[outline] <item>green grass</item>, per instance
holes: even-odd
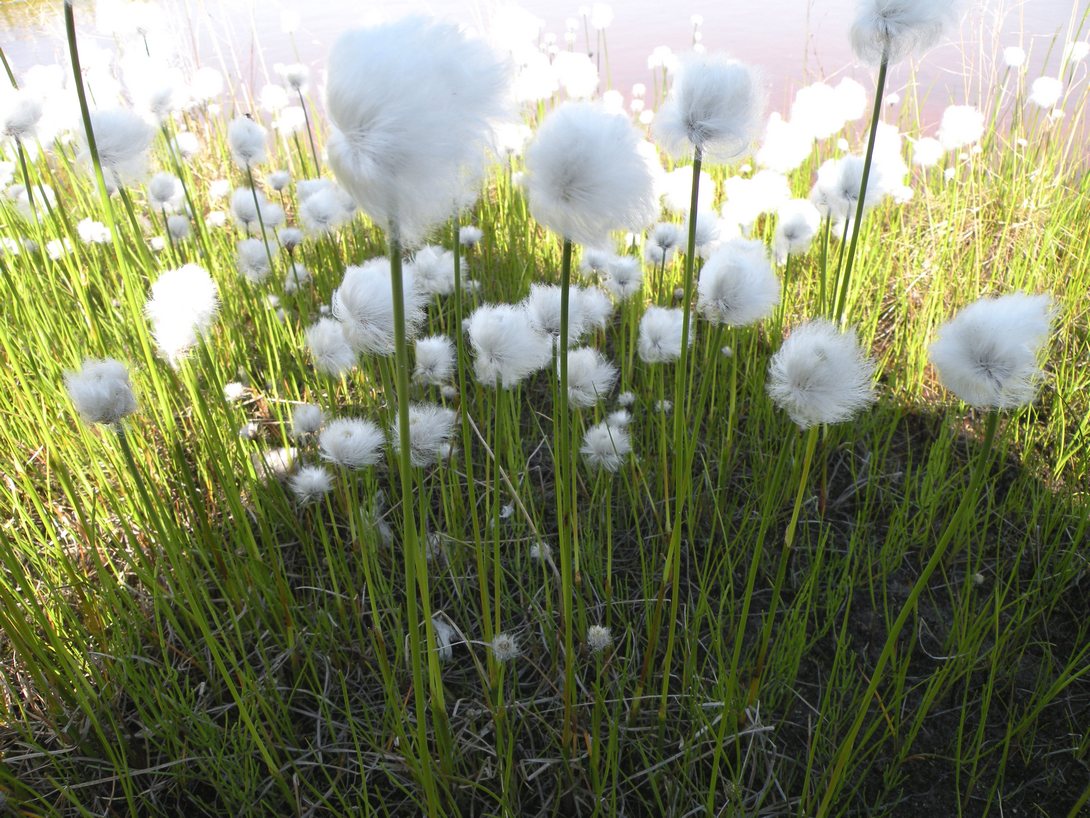
[[[31,178],[54,187],[59,205],[36,222],[0,202],[2,236],[71,240],[70,254],[0,254],[2,328],[0,532],[0,778],[12,806],[34,815],[775,815],[812,816],[828,795],[831,815],[1073,815],[1086,803],[1090,745],[1090,618],[1087,609],[1090,459],[1090,231],[1090,180],[1078,135],[1086,104],[1085,79],[1069,93],[1066,131],[1030,116],[986,138],[983,151],[945,183],[940,170],[913,173],[914,200],[882,206],[864,221],[846,312],[878,362],[879,404],[852,422],[822,430],[790,551],[783,546],[801,476],[805,437],[765,395],[766,366],[786,330],[816,312],[820,251],[793,260],[786,319],[716,334],[697,318],[691,358],[696,411],[684,421],[694,469],[684,483],[674,473],[673,419],[654,408],[674,388],[673,367],[643,365],[633,354],[633,329],[646,303],[667,303],[682,280],[682,261],[669,264],[661,288],[622,308],[592,342],[616,361],[635,396],[632,459],[613,477],[578,468],[569,495],[582,569],[570,608],[576,624],[572,730],[566,717],[561,556],[533,559],[532,545],[558,543],[553,457],[554,380],[543,372],[509,393],[479,386],[465,368],[457,453],[449,463],[412,473],[413,496],[403,494],[395,458],[368,472],[339,472],[328,502],[303,508],[258,463],[265,452],[287,445],[292,403],[311,400],[332,416],[366,416],[387,427],[394,417],[392,361],[372,358],[343,380],[315,373],[302,340],[349,264],[385,253],[384,237],[363,218],[296,251],[315,279],[295,296],[280,292],[285,253],[268,285],[251,286],[234,269],[236,229],[201,225],[190,239],[153,253],[144,241],[162,225],[138,188],[111,200],[120,242],[85,246],[75,231],[80,218],[106,219],[94,183],[60,143],[29,165]],[[942,391],[925,356],[936,327],[980,294],[1051,291],[1060,309],[1047,356],[1048,381],[1031,408],[1001,415],[995,450],[970,512],[908,620],[872,699],[863,697],[890,628],[968,489],[987,420]],[[460,307],[521,298],[532,283],[559,281],[561,243],[533,222],[508,170],[495,169],[471,220],[486,232],[461,271],[481,284]],[[447,724],[413,708],[401,530],[401,503],[414,502],[421,532],[440,544],[427,562],[431,611],[456,629],[452,659],[440,666]],[[223,300],[213,331],[176,371],[158,357],[142,307],[159,272],[192,260],[208,268]],[[129,362],[141,405],[119,435],[79,420],[61,381],[85,356]],[[183,171],[200,220],[225,204],[208,201],[210,179],[246,180],[227,157],[222,119],[197,111],[183,120],[207,146]],[[315,175],[310,152],[280,141],[266,170],[287,166],[296,179]],[[486,645],[498,631],[516,634],[523,655],[501,666]],[[457,334],[452,298],[431,306],[427,330]],[[669,549],[675,486],[689,491],[677,554]],[[834,146],[826,142],[790,180],[800,194]],[[615,644],[594,655],[583,640],[589,624],[609,625]],[[571,412],[573,441],[615,404]],[[227,402],[222,387],[236,380],[248,386],[242,401]],[[444,401],[437,389],[412,386],[413,400]],[[318,462],[314,442],[299,445],[297,461]],[[843,749],[858,712],[864,713],[857,740]],[[160,137],[156,164],[175,167]],[[766,216],[754,232],[768,240],[774,223]],[[910,107],[901,127],[918,133]],[[279,294],[283,321],[265,298]],[[450,247],[450,225],[434,237]],[[663,582],[668,554],[677,572]]]

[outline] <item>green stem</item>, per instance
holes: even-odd
[[[19,87],[6,55],[3,48],[0,46],[0,61],[2,63],[11,86],[15,89]]]
[[[568,747],[573,735],[575,681],[573,623],[573,570],[575,546],[573,542],[574,533],[571,529],[568,492],[571,466],[568,395],[568,347],[569,297],[572,255],[572,242],[565,237],[562,244],[561,289],[561,309],[558,348],[559,381],[554,412],[555,485],[556,489],[559,554],[561,565],[561,605],[564,633],[565,673],[563,746]]]
[[[426,690],[432,679],[429,673],[426,682],[423,670],[423,651],[434,643],[430,618],[430,605],[426,596],[422,601],[423,615],[426,625],[426,643],[422,647],[420,635],[421,612],[418,608],[418,586],[427,587],[426,567],[422,578],[417,576],[423,556],[419,541],[413,498],[413,472],[410,457],[408,358],[400,237],[396,227],[389,232],[389,253],[394,320],[395,360],[399,474],[401,487],[402,537],[409,644],[421,782],[428,799],[429,815],[437,815],[438,800],[429,751]],[[441,701],[441,689],[431,691],[434,703]]]
[[[968,486],[954,514],[891,627],[853,722],[840,748],[827,786],[816,813],[816,818],[823,818],[827,815],[840,788],[847,764],[853,753],[854,744],[877,692],[886,665],[893,657],[901,631],[915,610],[931,576],[939,566],[953,539],[962,531],[966,519],[976,505],[980,488],[988,468],[998,426],[998,411],[993,409],[989,413],[986,423],[985,437]]]
[[[321,176],[321,169],[308,111],[301,90],[298,90],[298,95],[301,107],[303,111],[310,146],[315,165],[315,176]]]
[[[842,278],[838,274],[838,285],[834,290],[834,296],[839,292],[833,319],[840,321],[844,313],[854,262],[864,207],[866,191],[870,176],[876,139],[876,134],[881,112],[881,107],[888,66],[888,55],[889,49],[887,43],[879,69],[875,99],[870,127],[868,144],[865,157],[859,195],[854,215],[854,225]]]

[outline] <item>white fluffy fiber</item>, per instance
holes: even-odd
[[[252,284],[261,284],[266,280],[271,272],[268,249],[260,239],[251,238],[240,241],[237,245],[237,267],[240,274]]]
[[[337,465],[358,469],[377,464],[382,457],[382,448],[385,442],[385,438],[380,428],[372,422],[365,419],[353,418],[341,418],[329,422],[319,436],[319,445],[324,459]]]
[[[64,376],[65,385],[78,412],[88,423],[115,424],[136,410],[137,404],[125,364],[112,358],[101,359],[85,359],[79,372],[66,372]]]
[[[940,327],[936,341],[930,347],[930,359],[937,369],[942,383],[968,404],[984,408],[1012,408],[1032,402],[1043,376],[1039,361],[1042,347],[1046,341],[1055,315],[1050,296],[1016,293],[996,298],[982,298],[963,309],[951,320]]]
[[[454,371],[455,359],[455,347],[451,339],[444,335],[437,335],[418,339],[415,343],[415,358],[414,379],[419,383],[434,385],[442,385],[450,381]]]
[[[118,108],[114,109],[102,109],[90,112],[91,127],[107,187],[114,190],[141,180],[146,175],[148,160],[147,153],[155,132],[150,124],[130,110]],[[89,165],[90,154],[85,142],[80,159]]]
[[[596,296],[601,290],[571,286],[569,290],[568,321],[568,343],[576,343],[586,333],[596,328],[602,328],[612,310],[608,297],[603,301]],[[532,284],[529,293],[523,303],[530,327],[536,332],[558,340],[560,332],[561,303],[562,291],[558,285],[548,285]]]
[[[778,406],[787,411],[793,421],[804,429],[823,423],[835,423],[848,420],[875,400],[872,384],[875,363],[864,355],[854,330],[839,332],[833,323],[824,319],[817,319],[801,325],[790,334],[770,361],[767,385],[768,394]]]
[[[568,351],[568,396],[570,405],[579,408],[587,408],[594,405],[611,391],[616,382],[618,374],[617,368],[596,349],[588,346]]]
[[[232,156],[236,163],[244,169],[262,163],[266,157],[267,143],[267,132],[259,123],[243,115],[231,121],[228,126],[227,137]]]
[[[664,363],[676,360],[681,356],[683,314],[681,309],[672,309],[653,306],[647,308],[639,323],[638,354],[645,363]],[[691,347],[695,333],[690,325],[689,342]]]
[[[305,505],[318,501],[332,490],[333,483],[331,473],[323,466],[304,466],[287,481],[291,490],[300,504]]]
[[[733,161],[747,153],[763,125],[764,93],[757,74],[752,68],[723,54],[703,54],[695,53],[685,58],[676,77],[669,97],[654,119],[654,132],[667,151],[678,157],[690,156],[695,148],[711,161]]]
[[[38,98],[26,91],[12,90],[0,93],[0,136],[20,140],[34,139],[36,127],[43,114],[43,108]]]
[[[656,205],[651,171],[639,148],[640,138],[633,125],[623,116],[610,114],[590,103],[566,103],[547,116],[526,154],[527,181],[530,209],[535,219],[566,239],[585,245],[601,246],[611,230],[641,230],[654,219]]]
[[[951,105],[944,110],[937,136],[942,147],[948,151],[955,150],[978,142],[984,134],[985,122],[983,113],[973,106],[969,105]]]
[[[409,406],[409,429],[410,461],[414,467],[424,467],[438,462],[449,449],[449,444],[457,414],[452,409],[431,403],[419,403]],[[400,442],[398,426],[396,422],[390,426],[390,435],[395,454],[400,452]]]
[[[409,240],[451,215],[464,183],[464,169],[482,163],[491,119],[502,114],[502,102],[508,79],[507,67],[483,41],[470,39],[454,25],[414,17],[348,32],[337,40],[330,55],[326,105],[334,128],[327,146],[328,160],[337,177],[363,210],[387,230],[396,225]]]
[[[816,207],[807,199],[790,199],[780,206],[777,213],[777,223],[773,240],[774,252],[779,263],[784,263],[790,255],[797,255],[807,252],[820,226],[821,216]]]
[[[635,295],[642,288],[643,278],[643,272],[639,262],[636,258],[629,256],[622,256],[614,259],[608,267],[606,276],[602,283],[605,288],[617,301],[623,301]]]
[[[408,268],[414,273],[416,289],[430,295],[450,295],[454,289],[454,253],[439,246],[429,245],[417,250]]]
[[[151,294],[145,309],[152,326],[153,334],[160,353],[173,365],[177,365],[186,351],[196,344],[210,329],[219,305],[217,286],[207,271],[196,264],[187,264],[182,267],[165,272],[151,285]]]
[[[475,355],[474,364],[476,377],[484,385],[508,388],[516,386],[522,379],[548,365],[552,357],[552,338],[532,330],[524,307],[504,304],[482,305],[467,320],[468,335]]]
[[[394,306],[389,259],[382,257],[365,262],[362,266],[351,266],[347,268],[341,284],[332,297],[333,316],[343,324],[346,339],[357,352],[390,355],[394,354]],[[404,311],[407,338],[411,339],[424,318],[426,296],[415,288],[411,270],[404,270],[403,277]]]
[[[955,23],[963,5],[962,0],[860,0],[851,31],[851,41],[854,52],[860,59],[873,64],[881,63],[884,54],[890,64],[896,63],[913,52],[929,48],[937,42],[947,28]]]
[[[756,240],[734,239],[724,243],[707,260],[699,273],[697,309],[709,322],[734,326],[745,326],[759,321],[768,316],[780,301],[780,285],[770,265],[764,244]]]
[[[343,324],[331,318],[322,318],[306,330],[306,342],[315,366],[319,371],[334,376],[340,376],[352,369],[356,363],[356,353],[349,344],[345,336]]]
[[[593,469],[615,472],[619,470],[632,450],[630,434],[622,425],[612,425],[607,421],[596,424],[587,429],[580,451],[588,465]]]

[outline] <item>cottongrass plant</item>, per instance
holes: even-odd
[[[385,231],[388,241],[390,292],[393,308],[393,343],[403,524],[403,543],[409,636],[421,780],[428,795],[428,814],[438,811],[438,794],[432,773],[427,729],[425,689],[431,693],[433,719],[443,768],[451,764],[442,682],[433,645],[435,640],[427,571],[414,508],[409,395],[408,328],[415,319],[402,272],[402,246],[450,215],[450,205],[464,190],[466,171],[481,163],[491,120],[501,115],[507,78],[504,64],[482,41],[472,40],[452,25],[419,18],[406,19],[345,33],[334,44],[329,61],[327,107],[333,128],[327,146],[327,157],[336,177],[358,204]],[[340,290],[341,315],[353,317],[348,340],[358,344],[362,337],[356,325],[361,303],[352,304]],[[419,630],[421,618],[425,626],[425,641],[422,649]],[[427,653],[427,687],[421,664]]]
[[[817,816],[827,815],[842,784],[845,768],[887,664],[895,654],[901,632],[915,611],[930,578],[942,563],[951,544],[961,537],[978,502],[998,432],[999,411],[1031,404],[1044,377],[1040,365],[1056,313],[1051,296],[1015,293],[995,298],[983,298],[971,304],[938,329],[937,337],[930,347],[930,355],[944,386],[970,405],[988,410],[983,440],[966,487],[954,513],[890,627],[860,707],[839,748],[827,788],[818,807]]]
[[[816,301],[818,257],[806,258],[814,219],[764,218],[785,188],[800,192],[826,157],[847,155],[840,130],[861,110],[859,88],[820,83],[808,90],[788,142],[806,152],[797,168],[789,149],[733,176],[712,173],[694,212],[703,273],[694,283],[692,346],[682,344],[678,225],[577,249],[586,281],[569,288],[569,331],[560,331],[559,244],[535,228],[511,162],[482,178],[488,193],[439,235],[426,230],[401,253],[424,316],[409,336],[411,496],[402,494],[395,360],[345,336],[357,322],[389,349],[393,287],[345,285],[337,300],[357,308],[346,321],[333,316],[332,295],[349,263],[392,275],[378,236],[332,179],[308,179],[305,146],[288,174],[268,174],[294,152],[277,139],[255,171],[265,230],[241,171],[230,169],[225,116],[205,103],[163,120],[188,128],[150,146],[148,195],[122,187],[103,206],[73,173],[80,139],[54,141],[60,85],[42,84],[36,68],[18,77],[47,111],[26,143],[30,182],[0,196],[0,285],[5,287],[4,383],[12,404],[0,432],[10,456],[1,485],[0,632],[7,659],[4,739],[11,745],[0,780],[12,808],[51,815],[76,808],[58,781],[93,811],[338,811],[524,813],[547,801],[574,812],[815,812],[830,788],[826,813],[882,811],[913,790],[912,766],[927,755],[930,789],[949,813],[1029,806],[1060,816],[1082,808],[1077,752],[1050,746],[1078,729],[1086,629],[1065,616],[1080,574],[1087,379],[1079,364],[1080,311],[1058,317],[1057,358],[1046,366],[1037,352],[1051,310],[1023,294],[988,321],[967,308],[928,345],[949,304],[971,304],[980,286],[1074,293],[1086,283],[1076,245],[1078,171],[1053,144],[1055,115],[1035,129],[1002,120],[980,153],[949,158],[957,184],[918,167],[914,207],[871,212],[848,305],[864,338],[875,338],[890,396],[877,411],[819,434],[784,579],[776,559],[806,457],[766,390],[768,358]],[[58,358],[75,364],[87,355],[133,356],[143,418],[120,420],[136,455],[131,479],[111,434],[50,416],[65,400]],[[575,685],[565,679],[549,443],[561,336],[568,340],[573,519],[583,560],[572,564]],[[450,742],[428,717],[423,741],[413,707],[419,691],[435,702],[413,656],[400,560],[403,502],[411,504],[435,613],[416,628],[441,667]],[[753,236],[787,256],[792,304],[768,330],[727,325],[739,301],[722,255]],[[668,430],[680,415],[695,453],[681,545],[677,617],[659,601],[677,469]],[[662,668],[664,628],[678,629],[665,720],[651,731],[633,710],[644,671]],[[1045,379],[1052,383],[986,450],[1011,450],[996,481],[977,461],[990,404],[1029,400]],[[279,241],[275,278],[254,286],[235,272],[236,241]],[[874,686],[873,661],[941,536],[947,549],[911,612]],[[879,123],[871,175],[886,196],[903,186],[899,142]],[[452,291],[485,306],[470,338],[446,290],[461,246],[480,283]],[[827,199],[846,215],[859,197],[861,157],[837,165]],[[913,159],[942,162],[943,144],[901,119]],[[1083,65],[1050,71],[1069,86],[1064,129],[1078,117]],[[329,443],[342,420],[370,423],[367,446]],[[114,94],[95,58],[79,73],[105,106]],[[189,260],[208,269],[207,287],[166,286]],[[113,240],[108,223],[128,196],[145,210]],[[666,386],[685,347],[692,366],[681,404]],[[229,219],[196,248],[185,239],[163,249],[161,217],[171,238]],[[502,664],[489,647],[500,633],[516,634],[524,652]],[[291,84],[267,93],[280,125],[291,124]],[[793,692],[822,683],[809,732]],[[1010,228],[979,232],[987,203],[1003,202]],[[179,107],[149,85],[129,96],[160,113]],[[848,730],[861,707],[870,708],[835,778],[829,779]],[[980,267],[964,236],[984,237],[998,265]],[[933,397],[941,379],[954,403],[941,433]],[[575,742],[563,735],[563,688],[574,691]],[[22,181],[14,142],[0,172],[5,187]],[[727,415],[727,367],[738,380],[737,430]],[[413,422],[424,405],[442,414],[423,437]],[[472,250],[461,242],[459,218],[482,226]],[[272,202],[298,220],[272,234]],[[508,321],[484,320],[502,292]],[[210,321],[189,312],[205,291]],[[647,651],[657,604],[659,650]],[[170,177],[193,189],[194,209]]]
[[[868,202],[870,178],[889,65],[898,63],[912,53],[924,50],[934,45],[957,20],[963,8],[962,0],[859,0],[851,32],[851,43],[856,56],[865,62],[879,66],[866,152],[863,160],[855,202],[862,203]],[[842,321],[845,312],[864,208],[858,205],[851,215],[850,242],[833,289],[834,306],[832,315],[836,321]]]
[[[572,461],[573,448],[569,426],[569,343],[581,334],[581,321],[570,322],[572,250],[574,242],[597,247],[616,229],[643,230],[654,218],[653,180],[648,163],[640,150],[638,133],[625,117],[608,113],[589,103],[566,103],[547,116],[526,153],[527,185],[530,210],[535,219],[561,236],[562,244],[556,355],[559,373],[554,415],[554,465],[557,490],[557,518],[562,581],[560,591],[564,633],[565,671],[565,747],[573,737],[575,669],[573,602],[574,565],[578,563],[578,541],[573,512],[575,471]]]
[[[674,381],[673,453],[680,461],[674,464],[673,515],[667,507],[669,544],[656,613],[649,630],[651,642],[643,676],[648,672],[662,618],[661,605],[667,585],[672,579],[671,622],[676,621],[682,521],[690,492],[691,448],[684,439],[684,420],[687,416],[686,391],[690,378],[690,325],[695,275],[695,255],[700,247],[706,249],[718,239],[713,219],[700,219],[701,168],[704,161],[729,162],[739,159],[750,149],[762,125],[765,97],[755,70],[722,54],[694,54],[682,63],[667,101],[654,119],[653,130],[667,151],[677,157],[693,156],[688,215],[688,233],[681,300],[680,357]],[[664,715],[676,629],[670,625],[664,659],[660,717]],[[641,333],[641,358],[645,349]]]

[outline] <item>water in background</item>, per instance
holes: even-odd
[[[518,4],[543,22],[542,41],[555,38],[558,48],[565,48],[565,19],[576,20],[575,50],[592,52],[601,65],[603,91],[608,77],[613,87],[627,95],[633,83],[654,84],[647,58],[657,46],[669,46],[676,54],[690,49],[694,39],[693,14],[702,17],[699,35],[708,51],[721,50],[763,69],[772,110],[785,110],[793,91],[810,80],[850,76],[871,87],[873,71],[855,62],[847,38],[856,0],[761,0],[749,4],[719,0],[619,0],[611,4],[614,19],[605,30],[605,49],[600,48],[595,30],[585,26],[578,1],[526,0]],[[250,0],[164,0],[140,5],[153,7],[150,47],[173,49],[187,63],[220,67],[231,80],[258,89],[271,78],[275,62],[305,62],[321,75],[330,45],[345,28],[412,12],[441,16],[483,30],[493,18],[497,3],[484,0],[388,0],[382,3],[341,0],[262,2]],[[957,33],[930,52],[891,70],[889,90],[904,95],[915,67],[925,132],[935,126],[944,106],[951,103],[979,103],[1003,74],[1001,55],[1004,46],[1019,45],[1029,53],[1028,77],[1056,73],[1065,42],[1090,36],[1083,26],[1090,0],[978,0]],[[59,2],[4,2],[0,9],[5,53],[17,73],[35,63],[66,61]],[[109,32],[118,19],[131,25],[136,12],[125,0],[78,3],[81,43],[114,50],[115,42]],[[295,18],[298,30],[289,35],[283,30]],[[1086,63],[1076,69],[1086,75]]]

